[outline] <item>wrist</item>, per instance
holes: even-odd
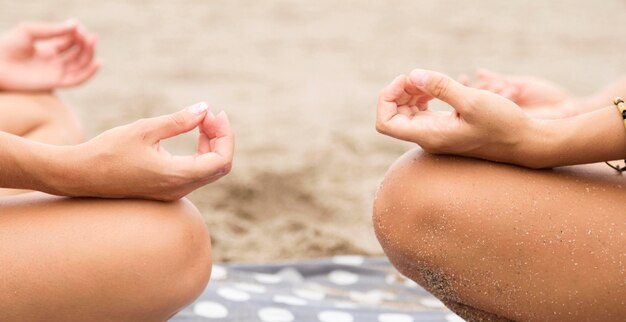
[[[515,163],[532,168],[545,168],[559,166],[591,163],[624,158],[624,147],[626,143],[626,133],[622,119],[613,105],[604,108],[567,118],[552,120],[533,120],[522,136],[523,138],[519,146],[518,159]]]
[[[527,125],[521,134],[521,138],[517,150],[515,164],[535,169],[547,168],[552,167],[558,164],[556,159],[558,157],[563,135],[563,127],[559,119],[554,120],[536,119],[530,119]]]
[[[25,170],[32,174],[34,186],[32,189],[56,195],[74,196],[72,186],[78,183],[79,174],[78,173],[78,166],[79,162],[75,162],[77,159],[76,146],[60,146],[37,143],[34,144],[32,151],[35,152],[30,155],[26,161],[26,166]]]

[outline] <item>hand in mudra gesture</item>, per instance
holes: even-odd
[[[403,75],[397,77],[381,91],[378,101],[377,116],[377,130],[382,133],[399,139],[416,143],[428,152],[468,156],[497,161],[519,164],[523,162],[520,158],[524,149],[525,138],[532,133],[532,123],[520,107],[508,99],[490,92],[468,87],[438,72],[415,69],[409,76]],[[452,106],[452,111],[436,111],[429,109],[429,102],[434,99],[439,99]]]
[[[64,23],[56,24],[32,23],[23,23],[9,31],[0,37],[0,90],[23,91],[46,91],[58,88],[75,86],[85,82],[96,73],[101,63],[94,59],[96,36],[87,32],[77,21],[70,20]]]
[[[46,154],[46,161],[54,165],[51,171],[46,172],[44,178],[46,187],[43,191],[58,195],[80,197],[124,198],[139,198],[169,201],[180,199],[191,192],[224,176],[230,171],[234,152],[234,135],[226,113],[222,112],[215,115],[209,111],[206,103],[200,103],[172,114],[138,120],[132,123],[111,129],[80,145],[55,147]],[[197,150],[193,155],[172,155],[161,145],[161,141],[190,131],[198,128]]]

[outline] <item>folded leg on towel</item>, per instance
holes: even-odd
[[[391,262],[404,274],[429,290],[460,315],[471,321],[507,319],[529,321],[564,320],[589,321],[622,321],[626,315],[626,180],[604,165],[587,165],[538,171],[466,158],[430,155],[417,149],[407,153],[392,165],[379,189],[374,207],[374,224],[377,236]]]

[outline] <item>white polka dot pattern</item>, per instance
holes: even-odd
[[[223,280],[227,278],[227,271],[224,267],[217,265],[213,265],[212,267],[211,276],[211,280]]]
[[[194,306],[193,310],[196,315],[211,319],[221,319],[227,317],[229,313],[226,307],[216,302],[203,301],[198,303]]]
[[[222,297],[228,300],[239,302],[247,301],[249,300],[251,296],[247,293],[233,288],[221,288],[217,290],[217,294]]]
[[[318,320],[321,322],[352,322],[354,321],[354,317],[350,314],[345,312],[337,311],[323,311],[318,314]]]
[[[373,259],[351,255],[349,256],[338,256],[326,259],[272,264],[268,265],[222,264],[213,266],[212,281],[198,301],[172,318],[171,322],[216,321],[287,322],[303,321],[332,322],[357,322],[361,321],[382,322],[415,322],[423,319],[450,322],[462,322],[463,319],[449,311],[442,302],[426,292],[421,287],[394,270],[390,263],[381,258]]]
[[[264,322],[289,322],[294,321],[295,317],[290,311],[284,309],[278,308],[268,307],[270,308],[263,308],[259,310],[257,314],[260,320]]]
[[[328,277],[331,282],[338,285],[342,285],[342,286],[354,284],[358,282],[359,277],[355,274],[347,271],[339,270],[334,270],[328,274]]]

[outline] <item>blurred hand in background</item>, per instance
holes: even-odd
[[[518,105],[530,116],[536,118],[552,119],[572,116],[577,114],[575,98],[564,89],[551,81],[531,76],[525,76],[509,75],[498,73],[485,69],[478,69],[476,73],[476,84],[471,84],[467,76],[463,75],[458,79],[465,85],[492,92],[500,95],[512,101]]]
[[[94,59],[96,40],[96,36],[89,33],[77,20],[69,20],[63,23],[52,24],[44,23],[22,23],[0,37],[0,90],[11,91],[47,91],[57,88],[76,86],[90,79],[97,71],[101,64],[98,60]]]

